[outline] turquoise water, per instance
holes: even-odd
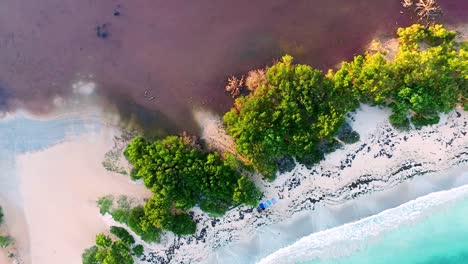
[[[302,238],[290,246],[285,247],[262,259],[259,263],[266,264],[290,264],[294,263],[313,264],[463,264],[468,263],[468,184],[444,191],[434,192],[380,213],[363,219],[326,230],[314,233]],[[467,176],[466,171],[458,176],[462,177]]]
[[[309,264],[388,264],[392,263],[405,264],[459,264],[468,263],[468,197],[458,201],[449,203],[431,210],[420,219],[415,222],[404,224],[379,238],[368,241],[364,246],[353,254],[341,258],[303,262]]]

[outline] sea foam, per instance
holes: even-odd
[[[435,192],[408,202],[395,208],[389,209],[378,214],[347,224],[312,234],[301,239],[289,246],[285,247],[262,259],[258,264],[279,263],[296,263],[311,260],[326,259],[347,256],[364,246],[367,242],[398,228],[399,226],[412,223],[426,217],[436,210],[447,205],[463,199],[468,198],[468,184],[463,186],[444,191]]]

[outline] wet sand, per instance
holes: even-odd
[[[109,230],[107,224],[100,218],[96,202],[98,198],[109,194],[118,196],[123,194],[137,198],[147,197],[151,195],[144,186],[131,183],[128,177],[106,171],[101,164],[105,153],[112,147],[112,139],[116,132],[112,129],[104,129],[102,133],[85,135],[68,141],[39,152],[20,155],[17,161],[18,172],[21,182],[20,188],[23,196],[23,204],[30,237],[30,258],[34,264],[60,264],[64,263],[75,264],[81,264],[81,255],[84,249],[93,245],[95,234]]]

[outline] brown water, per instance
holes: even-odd
[[[235,0],[230,1],[216,0],[120,0],[1,0],[0,5],[0,108],[24,107],[36,112],[46,112],[51,110],[51,100],[55,95],[65,96],[71,93],[71,82],[91,74],[98,85],[100,94],[110,103],[116,105],[124,119],[134,115],[146,127],[162,127],[171,132],[183,130],[195,131],[190,109],[195,106],[204,106],[221,113],[229,108],[232,102],[223,89],[226,77],[232,74],[241,74],[253,68],[264,66],[285,53],[293,54],[298,61],[310,64],[321,69],[326,69],[362,50],[363,46],[378,32],[391,33],[397,27],[409,24],[411,12],[399,13],[403,10],[399,0]],[[462,17],[466,15],[467,0],[440,1],[449,17]],[[98,38],[96,28],[104,25],[99,34],[107,34],[105,38]],[[156,99],[150,101],[144,97],[145,90]]]

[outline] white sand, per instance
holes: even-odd
[[[265,196],[262,201],[272,198],[277,199],[277,204],[260,213],[247,207],[238,207],[226,213],[226,215],[216,220],[195,209],[195,218],[198,222],[197,233],[193,236],[185,237],[162,244],[154,252],[165,259],[172,258],[170,263],[252,263],[310,233],[353,221],[401,204],[429,192],[466,184],[467,181],[447,172],[453,170],[459,172],[468,170],[467,160],[468,138],[468,113],[460,109],[442,117],[439,124],[421,129],[403,132],[393,129],[388,122],[389,111],[362,105],[359,111],[350,118],[353,128],[361,134],[361,141],[327,155],[326,159],[310,169],[298,164],[292,172],[279,175],[273,183],[261,182],[260,186]],[[443,179],[435,180],[440,174]],[[159,263],[155,257],[152,263]]]
[[[404,182],[413,177],[423,178],[422,173],[444,171],[455,167],[466,169],[468,142],[467,128],[468,113],[461,111],[444,116],[439,124],[415,131],[399,132],[391,128],[387,121],[388,111],[362,106],[361,110],[351,118],[353,128],[361,134],[361,141],[328,155],[325,160],[310,170],[298,165],[292,172],[278,176],[272,183],[258,181],[267,199],[275,197],[278,203],[261,214],[246,207],[235,208],[217,220],[195,209],[195,218],[199,221],[195,236],[176,238],[170,235],[163,237],[163,243],[147,246],[164,259],[172,257],[172,263],[204,262],[221,260],[226,263],[246,257],[244,263],[249,263],[284,246],[313,231],[331,227],[358,216],[363,217],[386,207],[395,206],[406,199],[433,189],[434,181],[419,181],[420,188],[406,192]],[[42,151],[19,155],[16,162],[24,214],[7,214],[8,229],[16,238],[25,263],[43,264],[81,264],[81,254],[84,249],[92,245],[95,234],[107,231],[111,221],[105,217],[100,217],[95,202],[98,198],[108,194],[119,195],[124,194],[134,198],[149,197],[151,193],[142,186],[131,183],[128,177],[106,171],[101,164],[105,154],[113,145],[113,139],[116,131],[103,125],[96,133],[90,133],[80,136],[73,135],[64,142]],[[355,196],[366,197],[365,193],[387,190],[396,185],[402,186],[400,190],[382,198],[368,200],[361,198],[354,203],[347,202]],[[215,116],[201,120],[218,120]],[[204,127],[209,131],[220,131],[209,127]],[[341,210],[338,218],[336,208]],[[440,189],[445,185],[438,182]],[[312,201],[321,199],[319,203]],[[26,219],[22,225],[21,219]]]
[[[124,194],[135,198],[151,196],[144,186],[131,183],[128,177],[106,171],[101,164],[105,153],[112,147],[115,130],[104,128],[100,134],[90,134],[73,139],[40,152],[20,155],[17,160],[17,166],[21,182],[25,215],[29,229],[30,245],[30,253],[33,264],[81,264],[81,255],[84,249],[92,245],[96,234],[108,230],[107,224],[100,218],[96,202],[98,198],[109,194],[116,195]]]

